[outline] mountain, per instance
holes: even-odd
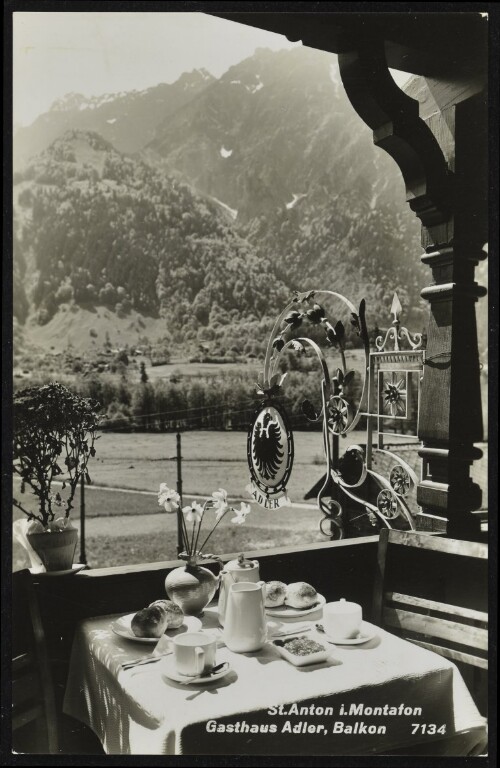
[[[368,203],[375,204],[380,196],[393,200],[401,195],[402,183],[398,184],[396,194],[390,193],[391,182],[398,178],[397,166],[384,153],[373,147],[371,131],[362,123],[349,102],[341,84],[336,57],[306,47],[274,52],[259,48],[253,56],[230,68],[218,81],[157,126],[155,138],[148,144],[145,152],[163,159],[164,168],[179,173],[201,191],[218,199],[238,212],[238,221],[247,221],[262,214],[272,216],[275,209],[307,204],[307,200],[315,190],[340,195],[354,188]]]
[[[163,83],[142,91],[132,91],[87,98],[81,94],[70,93],[53,104],[50,110],[37,118],[31,126],[18,128],[15,135],[13,159],[16,171],[32,157],[45,149],[67,130],[75,129],[96,132],[112,143],[115,148],[126,153],[134,153],[142,149],[154,136],[157,125],[195,98],[216,80],[204,68],[183,74],[174,84]]]
[[[274,52],[261,48],[251,57],[228,70],[217,82],[156,127],[156,135],[142,154],[144,159],[186,180],[230,211],[240,231],[291,288],[326,284],[357,300],[367,295],[373,314],[383,322],[394,290],[398,290],[406,309],[412,309],[414,319],[421,320],[420,291],[424,284],[425,270],[420,263],[420,225],[406,205],[404,185],[394,160],[373,145],[372,134],[355,113],[341,85],[336,56],[306,48]]]
[[[180,334],[180,340],[195,338],[200,328],[258,320],[267,313],[269,305],[283,302],[288,293],[269,265],[265,266],[257,258],[248,242],[233,229],[231,219],[213,202],[196,194],[185,185],[119,152],[97,134],[80,131],[68,131],[18,173],[15,188],[15,237],[19,256],[16,260],[17,319],[25,319],[27,303],[35,309],[37,323],[47,324],[64,304],[88,308],[105,307],[122,317],[133,311],[164,319],[165,335]]]
[[[366,296],[369,324],[387,326],[393,291],[398,291],[410,328],[422,331],[424,313],[420,293],[427,276],[420,262],[419,224],[406,205],[403,180],[393,160],[373,145],[371,132],[356,115],[342,88],[335,56],[306,48],[275,52],[260,49],[216,80],[202,70],[189,73],[170,86],[90,100],[70,95],[32,125],[32,144],[45,147],[15,174],[16,312],[19,320],[47,324],[67,302],[85,309],[103,305],[120,316],[129,312],[163,318],[177,344],[215,341],[225,348],[239,345],[239,336],[253,334],[257,343],[292,291],[323,287],[346,294],[355,303]],[[48,144],[44,126],[55,132],[65,121],[79,124]],[[155,113],[146,106],[159,101],[161,92],[169,95]],[[98,126],[99,132],[81,129],[89,121]]]

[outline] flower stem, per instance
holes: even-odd
[[[186,525],[184,515],[181,508],[179,506],[179,510],[181,521],[182,538],[184,539],[184,543],[187,554],[190,556],[189,539]]]
[[[203,520],[207,506],[209,502],[208,499],[204,504],[202,512],[202,515],[199,524],[197,533],[196,540],[194,544],[193,552],[196,557],[197,546],[201,530]]]
[[[195,535],[196,523],[196,519],[193,519],[191,536],[190,551],[191,555],[196,553],[195,552],[194,545]]]
[[[219,524],[225,516],[229,510],[231,508],[227,507],[223,514],[221,516],[216,522],[214,526],[205,539],[199,549],[200,554],[203,550],[208,541]]]

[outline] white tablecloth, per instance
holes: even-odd
[[[164,673],[169,656],[156,663],[123,671],[121,663],[151,653],[152,647],[116,636],[110,628],[114,615],[85,620],[78,626],[73,646],[63,711],[91,726],[108,754],[273,754],[334,755],[367,754],[408,746],[408,754],[422,741],[439,738],[438,727],[448,735],[484,724],[456,667],[448,660],[379,629],[371,642],[356,646],[331,646],[331,657],[325,664],[295,669],[268,642],[259,653],[236,655],[223,646],[217,650],[217,661],[229,660],[232,669],[227,676],[211,684],[184,686],[169,680]],[[210,607],[203,618],[204,628],[216,627],[216,612]],[[271,708],[283,705],[281,712]],[[312,631],[309,636],[322,639]],[[334,709],[321,712],[318,707]],[[321,614],[310,617],[316,622]],[[380,708],[375,715],[370,708]]]

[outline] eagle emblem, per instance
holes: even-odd
[[[278,419],[273,419],[270,413],[266,412],[262,420],[257,422],[255,430],[252,453],[254,462],[259,472],[265,479],[270,480],[274,479],[282,463],[284,456],[284,451],[281,428]]]

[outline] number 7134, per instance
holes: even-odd
[[[446,725],[444,724],[439,726],[434,723],[425,724],[427,723],[422,723],[420,724],[412,724],[412,735],[417,733],[428,734],[432,735],[435,734],[440,734],[444,735],[446,732]]]

